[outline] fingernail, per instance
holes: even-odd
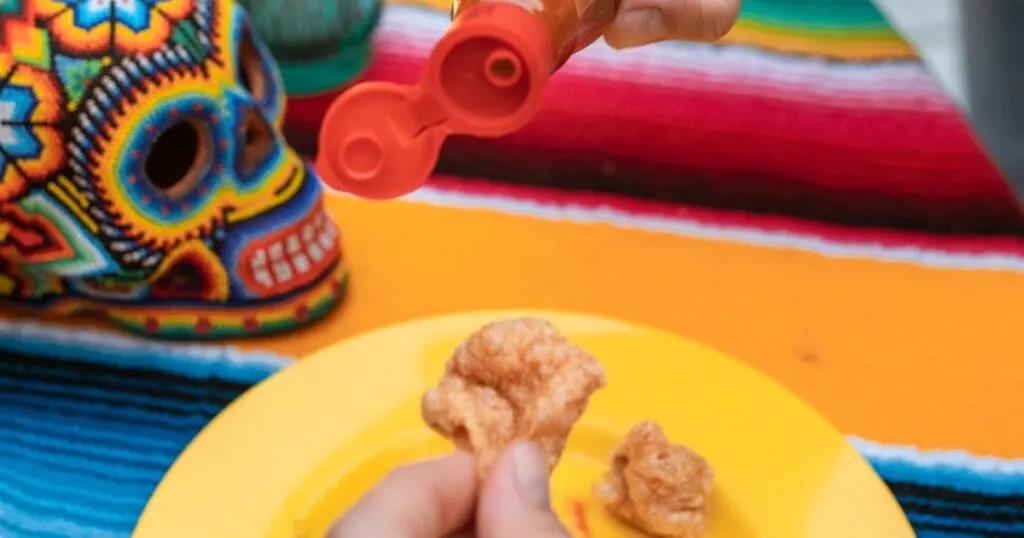
[[[536,444],[528,442],[519,442],[512,447],[512,458],[517,482],[521,496],[526,504],[539,507],[547,507],[550,503],[549,478],[546,455]]]

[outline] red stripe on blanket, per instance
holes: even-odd
[[[541,206],[588,211],[608,210],[631,217],[660,219],[680,223],[694,223],[707,227],[753,230],[770,233],[786,233],[796,236],[820,238],[834,244],[871,245],[887,248],[914,248],[951,254],[974,255],[1000,255],[1024,258],[1024,240],[1009,236],[945,236],[880,228],[854,228],[830,225],[808,220],[776,215],[760,215],[737,211],[726,211],[645,200],[640,200],[621,195],[587,192],[574,192],[445,176],[434,176],[428,184],[431,189],[441,193],[467,196],[470,205],[475,201],[482,207],[501,207],[487,199],[533,203]],[[636,225],[658,231],[658,227],[638,221]]]
[[[655,195],[682,203],[820,218],[838,223],[915,228],[945,232],[1020,233],[1024,228],[1024,215],[1005,181],[975,140],[972,132],[953,105],[937,106],[929,91],[914,97],[913,88],[904,88],[898,109],[875,108],[859,110],[791,98],[766,90],[764,95],[729,93],[729,89],[685,89],[636,81],[610,81],[569,70],[552,79],[544,109],[529,127],[501,140],[449,140],[440,171],[531,184],[540,172],[548,172],[544,185],[576,189],[601,184],[609,191],[648,197]],[[422,58],[382,50],[366,75],[367,79],[411,82],[421,75]],[[295,138],[312,140],[329,98],[292,103],[289,133]],[[600,167],[593,167],[597,155],[618,172],[601,177]],[[908,111],[906,102],[920,99],[921,111]]]
[[[543,111],[529,127],[507,138],[512,143],[557,149],[593,150],[687,169],[758,170],[769,176],[794,177],[827,184],[871,188],[879,192],[911,192],[926,197],[948,196],[952,198],[983,193],[1007,196],[1010,190],[978,146],[967,126],[952,107],[944,111],[904,112],[876,110],[851,114],[845,109],[781,100],[768,95],[757,98],[733,95],[713,89],[684,91],[677,88],[625,82],[610,84],[606,80],[566,73],[552,79]],[[421,62],[382,53],[367,78],[406,81],[417,79],[421,70]],[[872,179],[872,185],[857,185],[857,179]]]

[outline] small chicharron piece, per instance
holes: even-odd
[[[614,453],[611,468],[603,481],[594,487],[595,496],[614,516],[654,536],[680,538],[696,538],[704,532],[707,505],[714,481],[713,470],[704,458],[687,447],[671,444],[657,423],[645,420],[634,426]]]

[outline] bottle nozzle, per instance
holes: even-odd
[[[500,88],[507,88],[513,86],[520,81],[523,75],[523,66],[519,58],[513,51],[506,49],[498,49],[491,53],[487,58],[485,62],[485,75],[490,83],[494,86]]]
[[[435,165],[442,143],[448,134],[465,134],[483,137],[496,137],[511,133],[525,126],[539,110],[545,88],[555,60],[548,31],[544,23],[524,8],[510,3],[488,2],[467,8],[432,50],[423,78],[417,87],[378,82],[360,84],[345,92],[332,104],[322,124],[317,170],[324,182],[333,187],[366,198],[382,199],[396,197],[411,192],[424,183]]]
[[[496,2],[477,4],[465,10],[433,49],[422,84],[425,90],[434,96],[448,112],[450,128],[455,132],[479,136],[499,136],[513,132],[525,126],[540,108],[544,90],[553,67],[554,56],[546,27],[542,21],[522,7],[510,3]]]

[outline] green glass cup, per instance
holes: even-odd
[[[382,0],[238,0],[250,15],[255,30],[267,44],[279,66],[288,94],[294,96],[305,96],[331,92],[351,83],[368,65],[371,55],[372,35],[379,21],[382,8]]]

